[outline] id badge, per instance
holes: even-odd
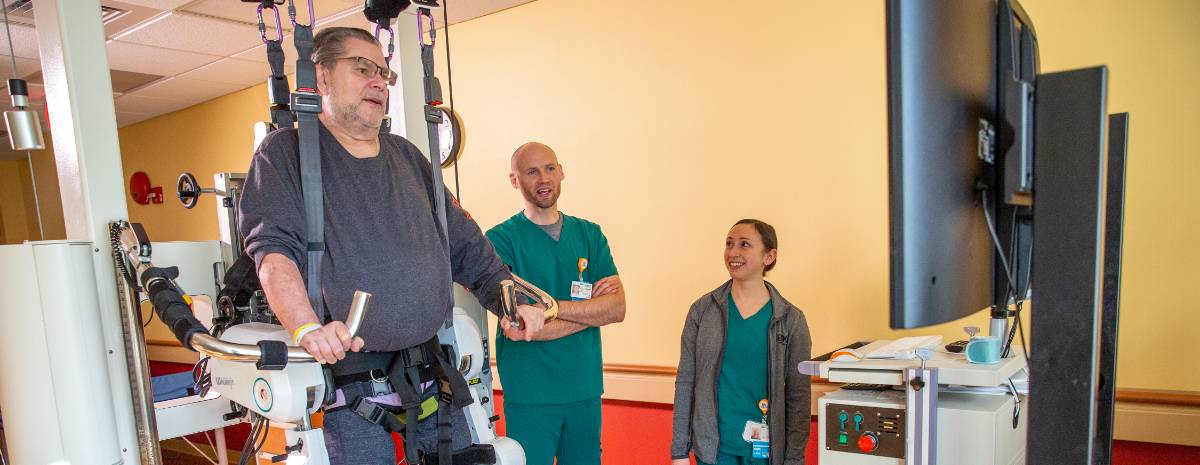
[[[767,458],[769,453],[769,430],[766,424],[761,422],[747,421],[743,433],[743,439],[752,445],[752,458]]]
[[[571,291],[570,295],[573,300],[586,300],[592,298],[593,285],[594,284],[582,281],[572,281],[571,286]]]

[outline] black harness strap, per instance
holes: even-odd
[[[389,368],[389,379],[398,396],[405,411],[406,418],[410,420],[403,424],[403,429],[391,427],[394,432],[402,432],[404,441],[404,451],[407,463],[414,464],[421,464],[415,440],[418,422],[411,419],[419,419],[423,411],[419,391],[422,381],[418,368],[431,362],[434,354],[427,352],[428,342],[423,344],[398,351]],[[436,335],[432,340],[436,345]]]
[[[294,1],[289,3],[289,12],[293,25],[294,44],[297,51],[296,68],[296,89],[291,95],[290,106],[298,121],[301,183],[307,222],[307,247],[306,285],[310,303],[319,319],[324,323],[328,316],[324,304],[320,287],[323,255],[325,250],[323,199],[318,115],[322,110],[321,97],[317,91],[315,64],[312,60],[313,42],[311,0],[310,1],[310,25],[297,24]]]
[[[294,127],[294,117],[289,107],[289,84],[285,73],[284,62],[285,57],[282,46],[283,34],[280,14],[274,0],[242,0],[260,3],[256,8],[257,16],[257,24],[261,40],[266,46],[267,61],[271,70],[267,82],[267,86],[272,122],[272,131],[277,129]],[[266,24],[263,18],[263,10],[271,10],[274,14],[276,35],[276,39],[268,39]]]
[[[270,112],[273,126],[277,129],[294,127],[295,118],[290,108],[289,84],[284,67],[284,54],[281,41],[273,40],[267,40],[267,51],[268,63],[271,69],[271,74],[268,79],[268,95],[271,103]]]

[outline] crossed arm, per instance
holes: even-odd
[[[593,326],[597,327],[620,322],[624,320],[626,310],[624,289],[619,277],[614,275],[601,279],[594,284],[592,299],[573,301],[559,301],[559,314],[557,318],[546,323],[540,331],[533,335],[532,340],[541,341],[558,339],[578,332]],[[507,318],[501,322],[505,335],[511,339],[522,340],[520,331],[509,327]]]

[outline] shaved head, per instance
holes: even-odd
[[[521,164],[521,160],[530,156],[537,154],[548,154],[553,161],[557,164],[557,158],[555,152],[548,146],[540,142],[532,141],[521,145],[513,152],[510,162],[510,168],[513,173],[518,172]]]
[[[527,203],[527,207],[541,209],[554,209],[560,194],[560,184],[564,176],[554,151],[548,146],[539,142],[527,142],[515,150],[510,161],[511,165],[510,180],[513,187],[520,190]]]

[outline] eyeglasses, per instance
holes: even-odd
[[[361,56],[333,58],[325,61],[354,60],[353,70],[365,78],[370,79],[377,75],[383,79],[390,87],[396,84],[398,76],[396,72],[386,67],[380,66],[372,60]]]

